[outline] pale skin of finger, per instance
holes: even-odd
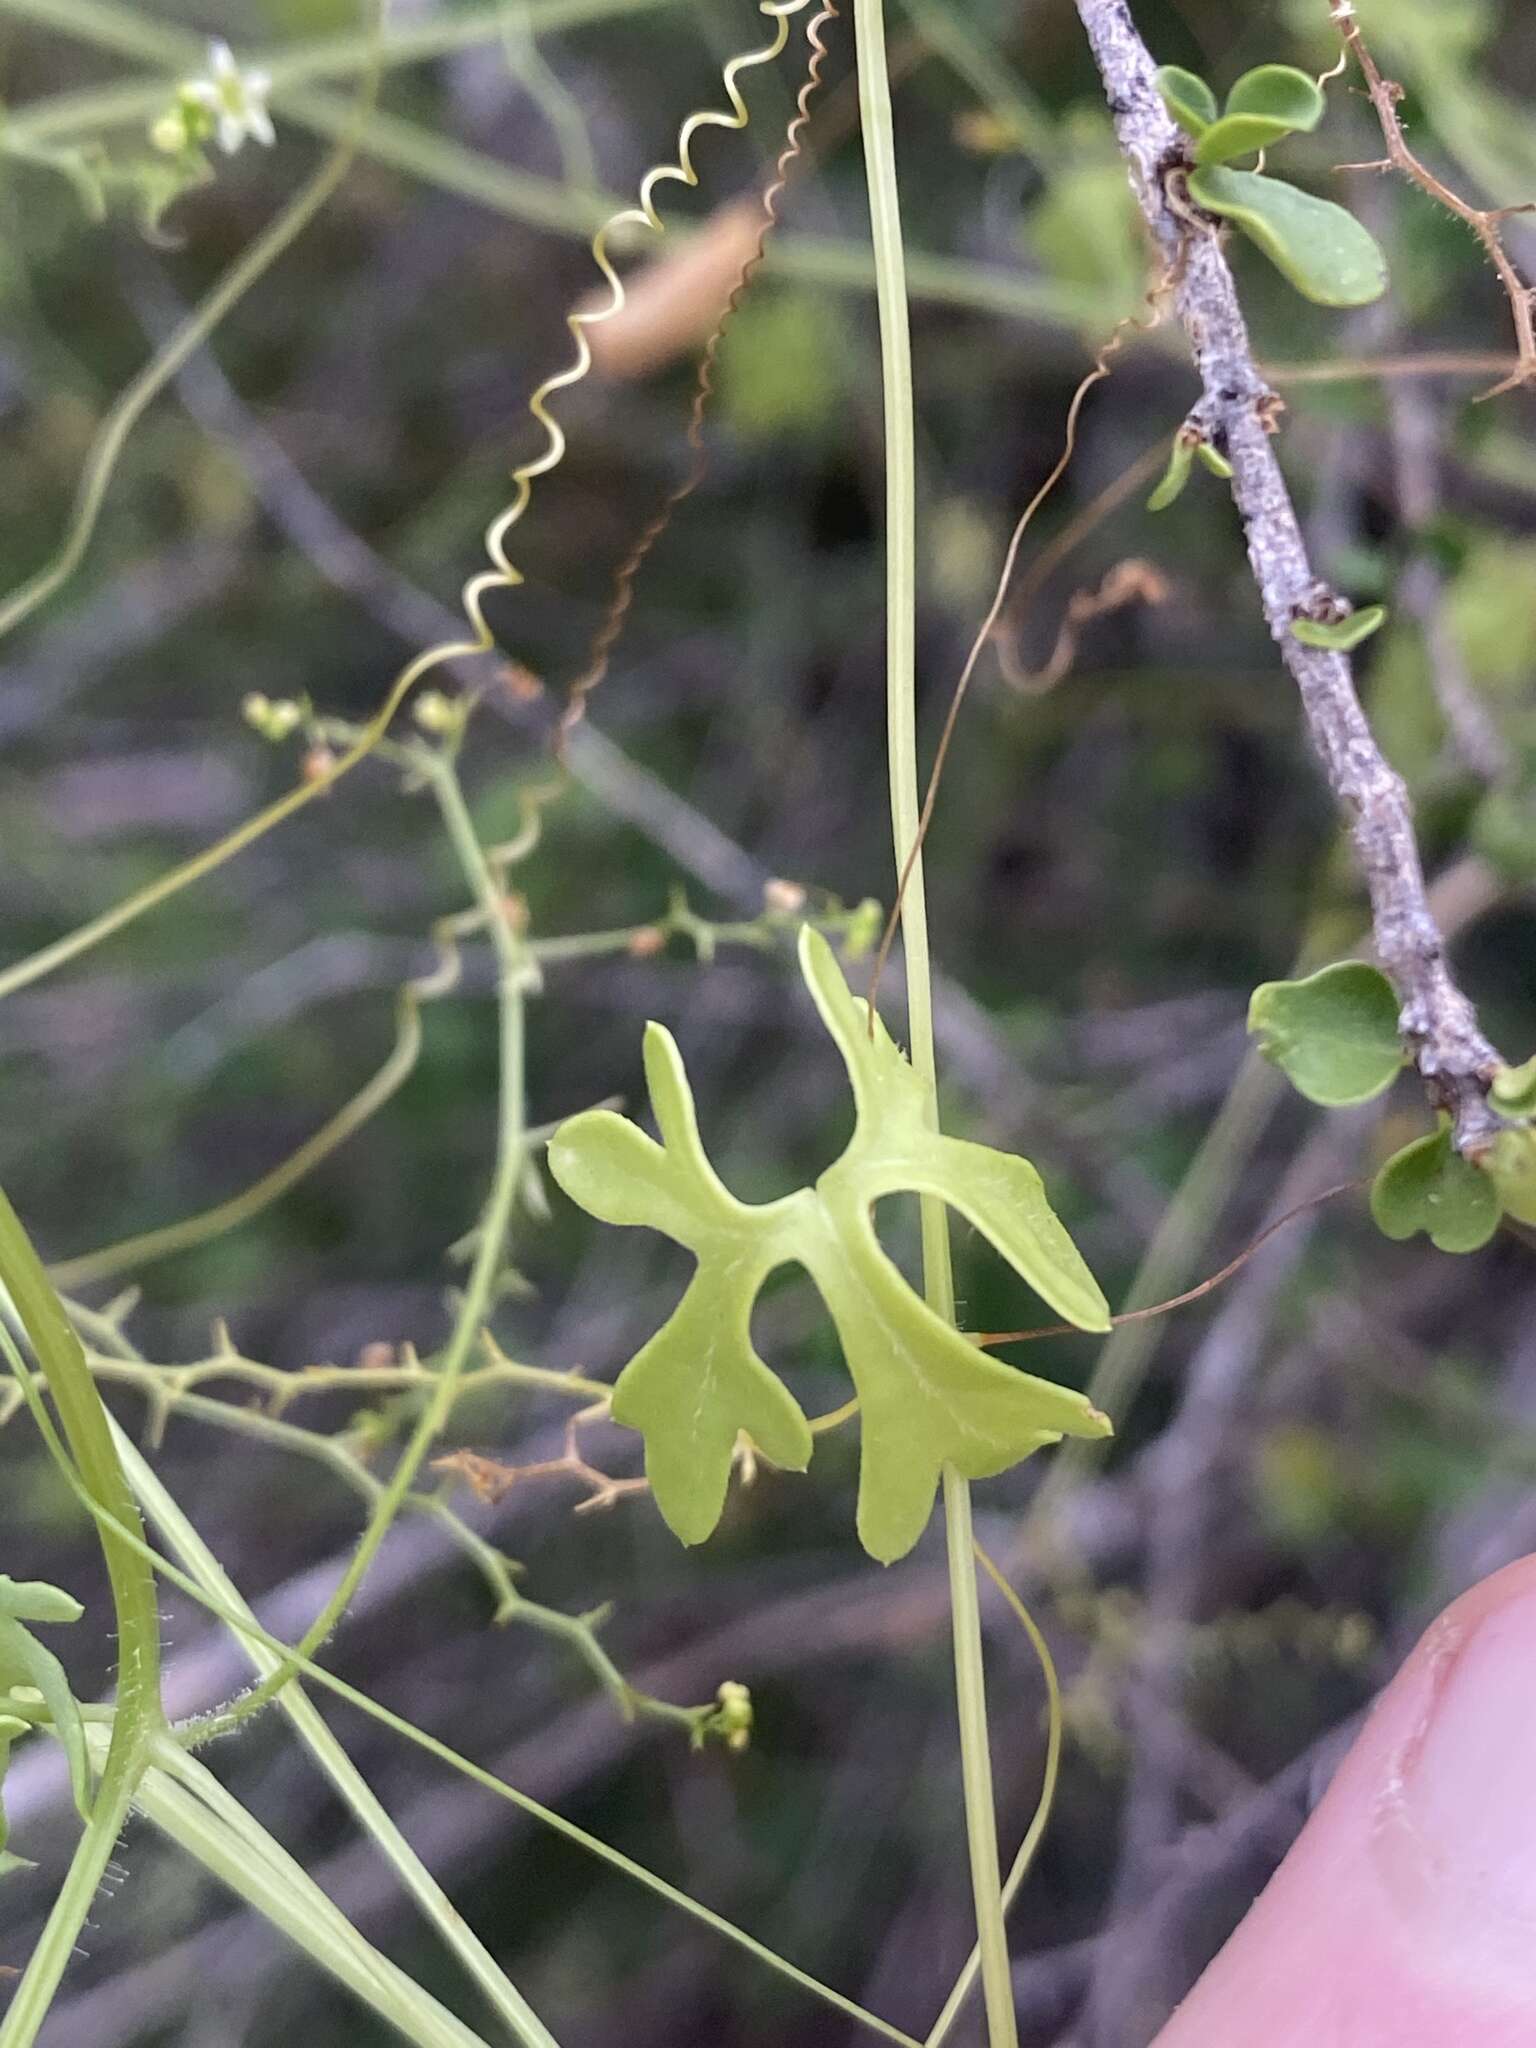
[[[1532,2048],[1536,2041],[1536,1556],[1509,1566],[1461,1597],[1433,1624],[1384,1693],[1290,1854],[1241,1926],[1157,2039],[1159,2048],[1496,2048]]]

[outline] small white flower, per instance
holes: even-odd
[[[229,156],[237,152],[247,137],[265,146],[272,146],[276,136],[266,103],[271,79],[265,71],[240,69],[227,42],[215,40],[209,44],[209,76],[186,81],[181,88],[181,98],[203,110],[212,119],[220,148]]]

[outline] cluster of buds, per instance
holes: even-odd
[[[465,698],[453,698],[434,688],[420,692],[412,705],[412,718],[419,730],[435,737],[448,738],[461,731],[468,716],[469,704]]]
[[[719,1686],[716,1696],[718,1705],[698,1721],[694,1736],[695,1747],[700,1747],[711,1737],[721,1740],[729,1751],[740,1753],[749,1747],[754,1721],[754,1711],[749,1687],[739,1682],[727,1680]]]
[[[291,699],[270,699],[264,693],[252,691],[241,700],[241,714],[246,724],[262,738],[272,744],[282,744],[304,723],[305,712],[301,704]]]

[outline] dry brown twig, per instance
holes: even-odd
[[[647,1491],[649,1483],[644,1477],[616,1477],[593,1465],[581,1452],[581,1432],[586,1426],[608,1418],[611,1404],[606,1397],[573,1413],[565,1423],[563,1452],[559,1457],[514,1466],[465,1449],[432,1460],[432,1469],[463,1480],[482,1503],[496,1504],[516,1485],[531,1479],[560,1477],[572,1479],[587,1489],[586,1497],[576,1503],[577,1514],[610,1508],[623,1498]]]
[[[1133,556],[1112,565],[1096,586],[1084,586],[1073,592],[1064,611],[1050,656],[1040,670],[1028,670],[1019,660],[1017,650],[999,637],[995,639],[999,666],[1009,686],[1026,695],[1044,695],[1065,679],[1074,665],[1083,628],[1094,620],[1137,603],[1156,606],[1166,603],[1173,589],[1165,575],[1152,562]]]
[[[1516,367],[1502,380],[1480,396],[1485,399],[1536,382],[1536,295],[1523,278],[1504,245],[1499,224],[1514,214],[1536,211],[1536,202],[1490,209],[1478,208],[1462,198],[1420,160],[1407,144],[1397,109],[1404,95],[1402,85],[1383,76],[1363,38],[1351,0],[1330,0],[1330,16],[1346,47],[1358,63],[1382,131],[1387,157],[1373,162],[1340,166],[1343,170],[1396,169],[1472,230],[1491,261],[1509,300],[1515,328],[1518,356]]]

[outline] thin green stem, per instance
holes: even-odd
[[[62,1977],[77,1944],[140,1787],[150,1737],[123,1733],[114,1719],[112,1741],[89,1822],[75,1850],[62,1885],[53,1900],[45,1925],[0,2026],[0,2048],[30,2048],[45,2021]]]
[[[60,1460],[68,1484],[105,1532],[113,1534],[163,1578],[229,1627],[238,1637],[272,1655],[275,1669],[298,1673],[484,1789],[501,1798],[657,1896],[680,1909],[849,2018],[905,2048],[920,2048],[914,2038],[799,1968],[720,1915],[627,1856],[392,1711],[264,1630],[238,1597],[222,1598],[152,1548],[144,1537],[105,1514],[84,1489],[66,1455],[25,1363],[16,1355],[11,1358],[29,1408],[49,1449]],[[211,1734],[208,1722],[184,1724],[175,1731],[178,1740],[191,1745]]]
[[[259,1215],[315,1169],[370,1120],[393,1097],[415,1069],[422,1042],[419,994],[408,985],[398,998],[395,1042],[385,1060],[363,1086],[315,1133],[278,1164],[239,1193],[203,1211],[51,1266],[51,1276],[58,1287],[69,1290],[94,1284],[160,1259],[207,1243]]]
[[[908,875],[902,916],[912,1065],[924,1088],[930,1117],[937,1128],[938,1112],[924,870],[918,846],[920,807],[915,724],[916,464],[910,324],[882,0],[854,0],[860,103],[879,309],[886,444],[887,740],[896,871]],[[985,1701],[985,1685],[968,1484],[948,1466],[943,1478],[964,1802],[990,2048],[1016,2048],[1017,2040],[1003,1911]],[[954,1321],[954,1292],[946,1212],[941,1201],[925,1197],[921,1211],[925,1295],[934,1311]]]
[[[497,875],[476,833],[453,762],[448,753],[423,751],[420,760],[498,959],[499,1087],[495,1161],[490,1193],[477,1228],[474,1259],[452,1330],[414,1428],[372,1510],[366,1528],[338,1584],[302,1638],[296,1654],[310,1658],[338,1623],[413,1489],[421,1467],[441,1435],[457,1400],[460,1379],[493,1305],[522,1170],[525,1148],[524,1004],[537,975],[512,927]],[[231,1732],[272,1699],[298,1666],[273,1673],[207,1724],[205,1734]]]
[[[112,1437],[108,1415],[86,1367],[81,1346],[14,1211],[0,1190],[0,1282],[33,1349],[63,1425],[62,1441],[45,1413],[46,1439],[67,1480],[94,1514],[110,1580],[119,1647],[117,1712],[87,1825],[0,2029],[0,2048],[28,2048],[47,2015],[143,1775],[151,1745],[165,1726],[159,1691],[160,1639],[154,1581],[144,1556],[142,1524]],[[0,1319],[0,1350],[25,1386],[31,1379],[9,1327]]]
[[[278,1703],[323,1772],[389,1862],[405,1888],[500,2017],[529,2048],[555,2048],[551,2036],[428,1871],[300,1686],[286,1687]],[[235,1587],[146,1460],[120,1434],[119,1441],[128,1475],[142,1506],[202,1589],[241,1613],[248,1614]],[[277,1661],[272,1653],[237,1632],[236,1637],[260,1676],[272,1671]]]
[[[161,1736],[136,1800],[141,1812],[348,1989],[420,2048],[485,2048],[484,2041],[393,1962],[367,1942],[303,1868],[198,1761],[168,1734]],[[518,2030],[526,2048],[556,2048],[551,2035],[535,2020],[533,2028]]]
[[[1010,1607],[1031,1642],[1041,1666],[1047,1693],[1047,1741],[1041,1788],[1036,1808],[1002,1887],[1003,1912],[1008,1912],[1031,1867],[1051,1815],[1059,1772],[1063,1719],[1059,1679],[1048,1644],[1029,1612],[1000,1569],[979,1543],[974,1544],[974,1555]],[[923,2044],[923,2048],[941,2048],[968,1997],[980,1967],[980,1944],[974,1947]]]
[[[160,1641],[155,1585],[141,1551],[142,1525],[112,1438],[107,1415],[76,1336],[18,1217],[0,1190],[0,1282],[32,1347],[57,1408],[65,1438],[51,1437],[67,1478],[93,1510],[112,1519],[97,1525],[111,1588],[118,1642],[118,1708],[88,1824],[0,2029],[0,2048],[29,2048],[49,2010],[142,1777],[150,1745],[164,1723],[159,1691]],[[0,1344],[15,1371],[27,1372],[8,1327],[0,1321]]]

